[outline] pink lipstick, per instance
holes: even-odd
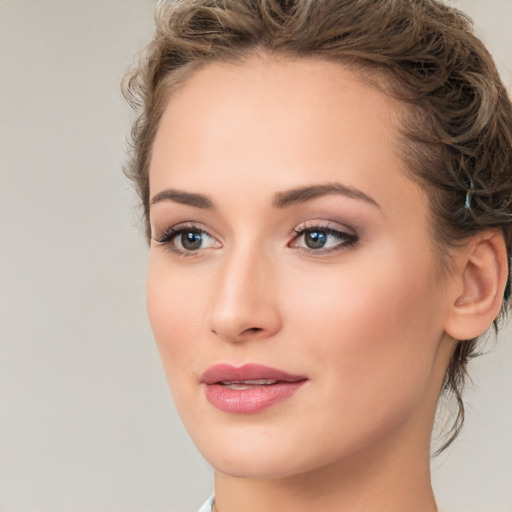
[[[257,364],[248,364],[238,367],[226,364],[218,364],[208,369],[201,377],[201,382],[204,386],[206,396],[209,402],[217,408],[225,412],[244,414],[255,413],[263,410],[295,394],[308,379],[303,376],[290,374],[277,369]]]

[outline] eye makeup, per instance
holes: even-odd
[[[187,257],[193,257],[199,255],[200,251],[213,248],[220,248],[221,244],[216,238],[211,235],[205,230],[192,223],[180,223],[167,229],[159,236],[153,239],[160,245],[164,247],[171,252],[180,256]]]
[[[314,222],[307,222],[298,226],[294,230],[294,239],[288,244],[291,247],[322,254],[327,254],[347,249],[357,243],[358,239],[357,235],[333,227],[326,223],[316,221]]]
[[[347,228],[334,227],[332,222],[315,220],[302,223],[293,229],[291,240],[287,243],[288,247],[319,256],[340,252],[353,246],[358,242],[359,238],[351,229]],[[184,257],[196,257],[208,250],[222,248],[221,242],[202,227],[192,222],[176,224],[167,229],[160,235],[153,240],[172,253]]]

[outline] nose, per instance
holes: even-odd
[[[239,342],[257,339],[269,338],[276,334],[281,328],[281,316],[279,312],[277,282],[275,278],[275,269],[270,258],[249,247],[231,252],[230,256],[225,258],[218,276],[217,288],[213,296],[210,315],[210,330],[217,336],[229,342]]]

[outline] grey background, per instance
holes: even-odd
[[[152,32],[152,0],[0,0],[0,399],[0,512],[144,511],[153,512],[195,511],[212,490],[210,469],[192,447],[174,411],[145,314],[144,292],[146,248],[138,223],[137,200],[120,170],[132,115],[119,94],[120,78]],[[440,503],[447,512],[512,512],[512,330],[509,326],[494,349],[473,365],[476,387],[467,394],[469,404],[466,428],[455,445],[433,463],[433,479]],[[512,82],[512,0],[462,0],[455,2],[474,17],[479,32],[492,50],[509,86]]]

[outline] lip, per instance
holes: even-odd
[[[248,364],[238,367],[227,364],[219,364],[213,366],[204,372],[200,380],[204,388],[206,397],[210,403],[221,411],[238,414],[247,414],[259,412],[294,395],[308,380],[305,376],[291,374],[275,368],[257,364]],[[240,384],[249,381],[255,381],[264,379],[277,381],[271,384],[254,384],[247,389],[232,389],[221,383],[225,382]]]

